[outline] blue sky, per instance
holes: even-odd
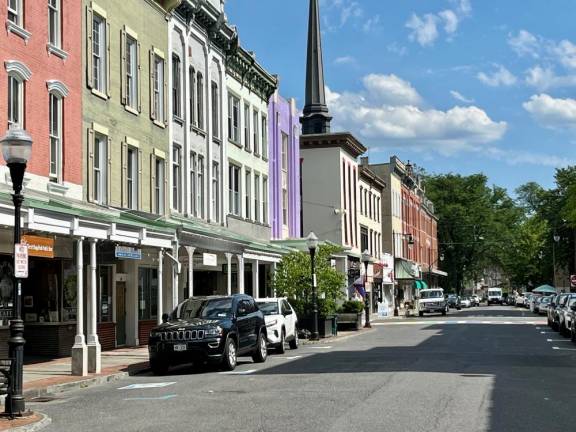
[[[321,8],[326,83],[334,130],[351,130],[369,149],[372,162],[381,162],[396,154],[404,160],[409,159],[430,172],[485,173],[491,182],[512,190],[528,181],[536,181],[547,187],[552,186],[555,167],[576,164],[576,28],[573,21],[576,14],[576,2],[571,0],[334,0],[320,0]],[[230,23],[238,26],[241,45],[256,52],[258,61],[281,78],[281,94],[295,98],[302,109],[304,89],[308,0],[226,0],[226,12]]]

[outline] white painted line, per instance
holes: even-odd
[[[547,331],[541,331],[540,334],[555,334],[555,332]]]
[[[504,322],[503,324],[507,325],[511,325],[515,323],[508,321]]]
[[[248,375],[253,373],[257,371],[256,369],[250,369],[252,370],[240,371],[233,371],[221,372],[218,374],[227,375]]]
[[[274,358],[285,359],[289,360],[293,360],[298,359],[303,357],[300,355],[297,356],[281,357],[272,357]]]
[[[333,347],[331,346],[312,346],[308,348],[312,349],[330,349]]]
[[[174,384],[177,382],[165,382],[161,383],[150,383],[134,384],[119,388],[117,389],[120,390],[129,390],[138,389],[159,388],[163,388]]]
[[[167,395],[158,397],[145,397],[125,398],[122,400],[126,401],[138,401],[157,400],[168,400],[177,397],[176,393],[171,395]]]
[[[466,321],[457,321],[457,324],[465,324],[468,322]]]
[[[551,339],[547,339],[547,342],[564,342],[562,343],[572,342],[569,340],[561,340],[555,339],[557,340]]]
[[[572,351],[576,351],[576,348],[567,348],[553,347],[554,350],[561,350]]]

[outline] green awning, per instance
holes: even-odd
[[[424,289],[428,289],[428,286],[426,282],[422,280],[415,280],[414,282],[414,286],[417,290]]]

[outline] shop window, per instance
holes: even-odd
[[[111,322],[113,317],[112,298],[112,278],[113,276],[112,267],[108,266],[99,266],[98,283],[98,295],[99,301],[98,318],[98,322]]]
[[[155,320],[158,315],[158,306],[157,302],[158,294],[158,273],[157,269],[139,267],[138,290],[138,296],[139,302],[138,306],[139,310],[139,320]]]

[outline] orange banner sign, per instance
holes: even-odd
[[[28,245],[28,252],[29,256],[35,257],[50,258],[54,258],[54,239],[52,238],[42,237],[30,235],[23,235],[21,239],[21,244]]]

